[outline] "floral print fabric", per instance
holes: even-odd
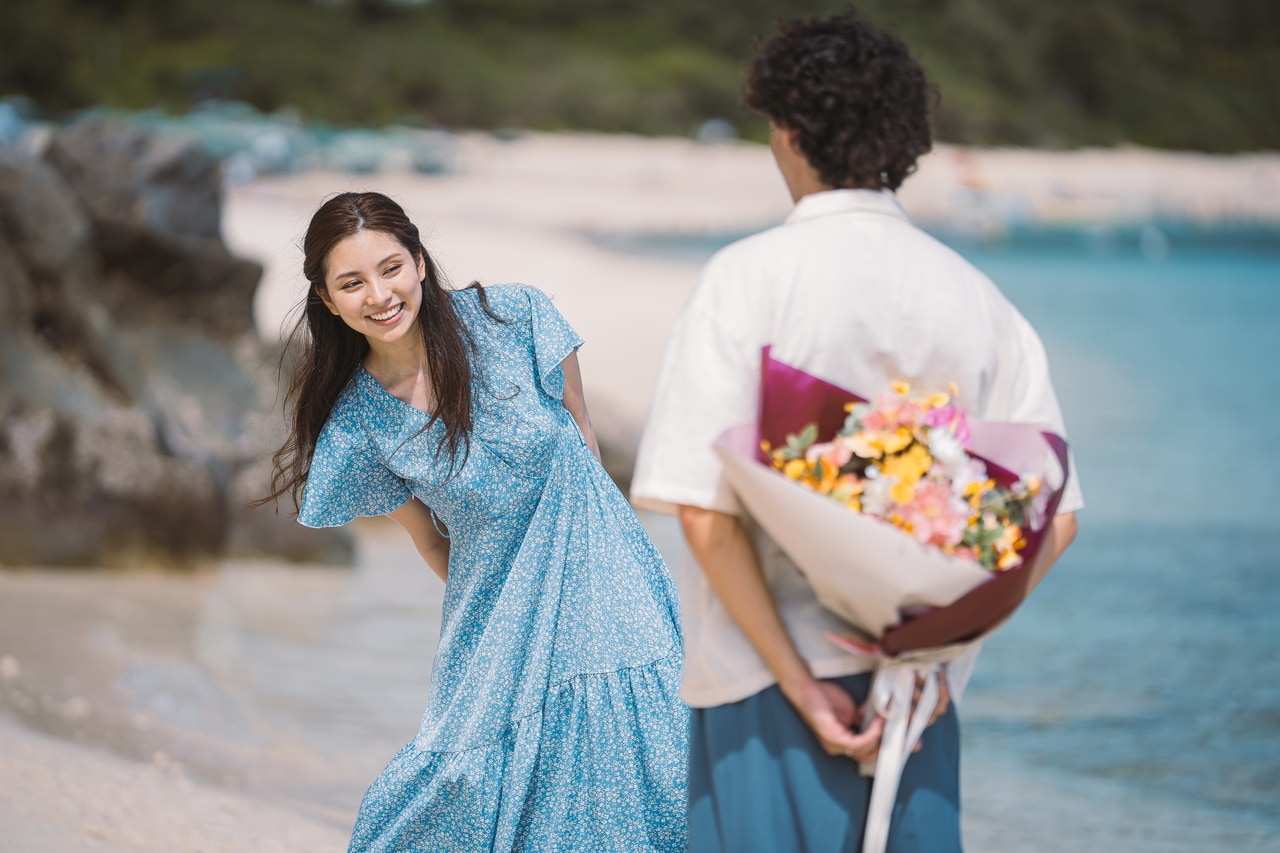
[[[630,507],[591,452],[561,400],[564,378],[560,364],[582,341],[540,290],[505,284],[484,290],[500,324],[486,316],[474,289],[451,295],[475,342],[472,433],[468,452],[451,473],[449,455],[436,452],[443,425],[389,394],[361,368],[343,391],[318,441],[299,518],[307,526],[341,525],[355,517],[385,514],[415,496],[430,507],[450,533],[450,562],[428,704],[419,733],[389,764],[365,795],[352,839],[351,851],[580,851],[584,853],[664,853],[685,850],[687,717],[677,695],[681,655],[676,594],[665,566]]]

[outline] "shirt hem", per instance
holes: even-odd
[[[767,670],[728,684],[711,687],[699,687],[688,684],[682,685],[680,697],[690,708],[709,708],[735,703],[750,697],[776,684],[776,678]],[[875,668],[875,662],[871,659],[843,656],[836,658],[807,661],[810,670],[817,679],[829,679],[869,672]]]

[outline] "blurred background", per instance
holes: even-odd
[[[302,287],[300,239],[312,211],[333,191],[374,188],[398,199],[424,231],[428,247],[455,283],[522,281],[544,288],[585,338],[583,377],[609,470],[625,489],[665,339],[709,255],[731,240],[781,222],[791,204],[765,145],[766,125],[739,104],[743,64],[776,19],[843,9],[837,2],[621,0],[225,0],[9,0],[0,14],[0,770],[0,851],[343,850],[363,787],[417,730],[436,638],[441,588],[396,526],[373,520],[335,531],[304,531],[289,507],[246,509],[266,488],[270,453],[282,438],[276,365]],[[1280,459],[1273,451],[1280,378],[1280,20],[1268,0],[1079,0],[875,0],[858,9],[905,38],[938,88],[935,147],[898,194],[912,218],[987,272],[1045,339],[1086,497],[1079,540],[1028,603],[988,644],[962,707],[966,846],[975,851],[1280,850],[1280,563],[1280,529],[1272,510]],[[659,547],[675,561],[678,535],[669,518],[644,517]]]
[[[185,112],[197,103],[215,99],[241,101],[269,114],[286,107],[313,121],[343,126],[379,126],[398,121],[448,127],[566,129],[684,135],[708,118],[723,118],[757,139],[763,125],[739,105],[739,65],[776,18],[828,13],[843,8],[839,0],[644,0],[227,0],[223,2],[132,0],[12,0],[6,7],[0,90],[29,97],[36,108],[57,115],[94,106]],[[1276,148],[1280,143],[1280,62],[1274,4],[1263,0],[1089,0],[1063,5],[1016,0],[869,0],[858,7],[873,19],[892,26],[910,44],[944,94],[934,119],[941,138],[958,144],[1072,146],[1122,143],[1221,152]]]

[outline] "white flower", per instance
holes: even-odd
[[[883,476],[876,476],[865,481],[865,487],[861,499],[862,511],[866,514],[882,517],[886,515],[893,502],[890,492],[897,481],[897,477]]]
[[[964,460],[966,456],[963,445],[956,436],[949,431],[944,429],[935,428],[928,431],[927,440],[928,448],[933,458],[949,467]]]

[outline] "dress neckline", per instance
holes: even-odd
[[[358,364],[357,369],[358,381],[374,386],[372,393],[374,397],[391,401],[396,404],[434,422],[440,419],[433,413],[427,412],[393,395],[365,368],[363,364]]]

